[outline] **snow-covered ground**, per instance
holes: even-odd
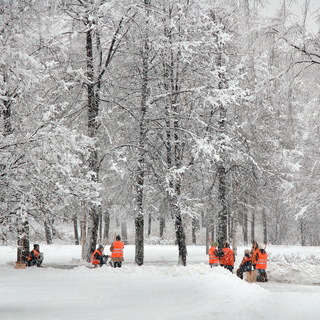
[[[96,269],[87,268],[86,264],[80,261],[80,247],[65,245],[40,246],[45,255],[44,268],[13,269],[16,253],[14,248],[0,246],[0,320],[50,320],[111,319],[120,320],[124,319],[155,320],[229,319],[258,320],[320,320],[320,247],[299,247],[271,246],[267,248],[270,259],[267,270],[270,282],[249,284],[222,268],[209,268],[204,246],[188,246],[188,267],[177,266],[177,246],[145,246],[145,265],[140,267],[134,264],[134,246],[125,246],[125,263],[121,269],[114,269],[108,266]],[[239,247],[236,266],[238,266],[245,248]]]

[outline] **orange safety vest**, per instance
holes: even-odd
[[[102,252],[101,251],[97,249],[98,250],[95,250],[91,256],[91,263],[94,265],[99,265],[101,260],[96,258],[97,257],[95,257],[97,253],[100,259],[102,255]]]
[[[267,261],[268,257],[267,253],[262,254],[261,252],[258,252],[258,260],[256,262],[256,269],[266,269],[267,267]]]
[[[37,259],[39,259],[40,253],[40,252],[33,249],[29,254],[27,258],[27,261],[31,261],[33,258],[33,257]]]
[[[252,259],[252,264],[255,265],[256,265],[257,260],[257,256],[259,252],[259,249],[254,249],[251,255]]]
[[[223,248],[222,251],[224,254],[221,259],[220,262],[222,265],[233,266],[234,266],[234,251],[232,249],[228,248]]]
[[[220,262],[219,257],[215,255],[215,253],[216,247],[213,246],[209,248],[209,253],[208,251],[209,257],[209,264],[220,264]]]
[[[117,241],[113,242],[112,246],[113,248],[111,258],[116,258],[123,257],[123,255],[124,243],[121,241]]]

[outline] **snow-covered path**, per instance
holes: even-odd
[[[207,257],[203,253],[203,247],[189,247],[189,256],[190,264],[186,267],[174,265],[176,257],[176,248],[169,246],[146,247],[146,265],[141,267],[135,266],[132,262],[133,248],[126,247],[126,262],[121,270],[108,267],[93,269],[82,266],[69,270],[53,268],[32,268],[21,270],[14,270],[12,264],[5,264],[12,258],[8,248],[0,247],[1,260],[0,265],[0,320],[7,320],[82,320],[95,319],[184,320],[189,319],[258,320],[320,320],[320,285],[301,285],[301,279],[297,278],[296,284],[289,284],[274,282],[259,284],[246,283],[222,268],[209,268],[206,262]],[[79,263],[77,254],[79,249],[72,246],[60,247],[56,246],[44,247],[46,263],[66,264]],[[168,260],[167,266],[164,259]]]

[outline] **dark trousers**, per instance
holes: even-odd
[[[267,274],[265,269],[257,269],[258,273],[257,278],[257,282],[268,282]]]
[[[42,261],[43,260],[36,260],[35,259],[27,261],[27,266],[29,267],[33,267],[31,266],[37,265],[37,267],[41,267]]]
[[[228,265],[223,265],[223,267],[227,269],[232,273],[233,273],[234,266]]]
[[[114,268],[118,267],[121,268],[122,264],[122,262],[113,262],[113,264]]]

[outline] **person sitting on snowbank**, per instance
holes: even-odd
[[[246,272],[251,272],[252,270],[252,259],[250,255],[250,252],[247,248],[244,252],[244,256],[238,268],[236,273],[239,278],[243,279],[243,274]]]
[[[110,249],[111,253],[112,251],[111,258],[114,268],[118,267],[121,268],[122,264],[123,260],[124,262],[123,254],[124,244],[121,240],[120,234],[116,236],[116,241],[113,242],[110,247]]]
[[[92,253],[91,258],[91,262],[94,266],[95,267],[100,266],[100,267],[105,264],[108,257],[108,255],[103,255],[104,247],[103,245],[99,245],[97,249]]]
[[[27,266],[29,267],[33,267],[31,266],[37,265],[37,267],[41,267],[41,265],[43,261],[43,254],[44,253],[40,252],[40,248],[39,244],[34,244],[34,249],[28,254],[27,261]]]

